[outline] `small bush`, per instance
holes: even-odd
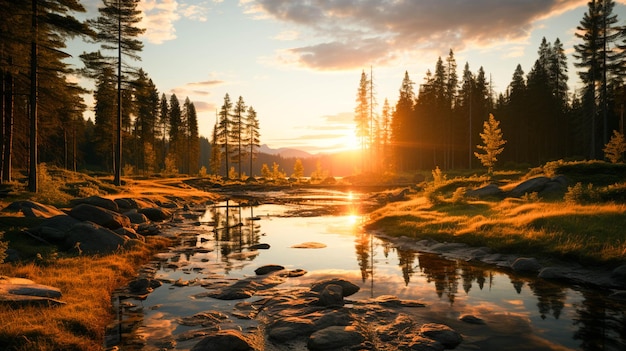
[[[568,190],[564,196],[565,202],[570,203],[586,204],[588,203],[597,202],[599,198],[598,193],[594,188],[592,184],[588,184],[588,185],[584,187],[582,183],[578,182],[573,186],[568,188]]]
[[[7,257],[6,251],[8,248],[8,243],[3,241],[0,241],[0,263],[3,263],[5,258]],[[0,232],[0,238],[1,240],[4,234],[3,232]]]

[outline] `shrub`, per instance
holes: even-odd
[[[6,251],[8,248],[8,243],[3,241],[0,241],[0,263],[3,263],[5,258],[7,257]],[[2,232],[0,232],[0,239],[2,238],[4,233]]]
[[[598,192],[593,189],[593,185],[589,184],[586,186],[579,182],[573,186],[568,188],[568,190],[564,196],[565,202],[570,203],[575,203],[582,204],[595,202],[599,199]]]

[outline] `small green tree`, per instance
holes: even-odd
[[[488,120],[483,123],[483,133],[479,133],[484,145],[477,145],[477,148],[484,151],[483,153],[474,152],[474,155],[479,159],[483,166],[488,167],[488,174],[492,174],[494,165],[497,161],[497,156],[503,152],[504,148],[503,146],[507,141],[503,139],[503,135],[499,126],[500,122],[496,120],[491,113]]]
[[[623,158],[624,152],[626,152],[626,142],[623,134],[614,130],[613,135],[610,140],[605,146],[603,150],[605,154],[605,158],[606,158],[612,163],[617,163],[621,162]]]
[[[263,163],[261,169],[261,175],[266,179],[268,179],[272,177],[272,173],[269,168],[267,164]]]
[[[304,176],[304,167],[302,162],[300,159],[296,159],[294,166],[294,170],[293,177],[298,179],[298,180]]]

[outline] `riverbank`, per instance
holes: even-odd
[[[462,201],[431,203],[419,189],[403,190],[396,189],[369,198],[379,209],[370,215],[370,229],[382,232],[399,246],[470,260],[476,260],[491,257],[491,264],[500,266],[512,264],[513,252],[530,257],[539,252],[537,248],[524,246],[524,240],[540,243],[546,240],[538,235],[547,232],[543,226],[552,223],[547,206],[557,209],[565,206],[558,202],[543,202],[531,197],[493,201],[466,199]],[[7,328],[0,332],[0,342],[6,333],[6,340],[22,342],[19,350],[54,350],[72,340],[82,339],[85,344],[74,343],[77,350],[97,350],[102,339],[100,324],[111,322],[111,308],[101,302],[110,299],[111,289],[122,287],[137,275],[141,265],[149,260],[149,255],[165,247],[153,246],[137,258],[115,255],[104,257],[102,263],[82,257],[69,257],[26,264],[23,269],[14,271],[16,276],[30,277],[42,283],[49,282],[63,286],[76,309],[62,309],[72,311],[72,316],[37,311],[10,313],[0,319]],[[177,208],[191,208],[203,203],[216,201],[228,194],[236,193],[240,199],[262,201],[277,201],[275,193],[268,199],[262,199],[263,185],[256,185],[252,188],[234,187],[223,191],[209,192],[192,187],[185,178],[153,180],[128,180],[121,192],[105,195],[109,199],[134,198],[165,202],[177,201]],[[290,291],[293,305],[283,302],[281,308],[292,308],[311,301],[309,291]],[[104,281],[105,285],[91,284],[100,294],[94,292],[78,294],[72,284],[90,280]],[[571,207],[574,214],[593,219],[593,215],[611,211],[598,211],[598,207]],[[613,268],[620,262],[619,258],[602,261],[602,256],[591,261],[597,267]],[[376,305],[394,304],[402,307],[403,300],[388,298],[391,300],[374,301],[362,308],[362,312]],[[108,271],[95,277],[84,276],[79,273],[101,266],[109,267]],[[575,249],[574,239],[585,241],[587,233],[582,234],[568,241],[565,235],[553,243],[568,242]],[[302,323],[316,323],[320,311],[302,310],[298,313],[308,314],[311,319]],[[94,297],[105,308],[89,308],[90,297]],[[415,325],[415,321],[402,320],[403,316],[394,327]],[[623,208],[618,207],[614,218],[615,222],[624,217]],[[129,263],[130,268],[122,268],[106,260]],[[343,336],[353,336],[353,330],[334,330]],[[578,252],[576,257],[558,256],[571,262],[581,260]],[[258,296],[275,295],[280,291],[269,289]],[[466,239],[475,247],[462,247],[457,244]],[[46,333],[46,325],[56,325],[57,331]],[[393,325],[394,321],[379,319],[380,325]],[[545,255],[539,258],[551,258],[551,250],[542,249]],[[518,248],[510,243],[516,234],[519,240]],[[44,277],[62,277],[66,280],[45,280]],[[568,217],[562,213],[554,218],[564,217],[564,223],[568,223]],[[61,273],[52,269],[58,266],[65,268]],[[529,228],[534,230],[530,236],[523,233]],[[254,197],[245,197],[248,191],[255,192]],[[5,275],[6,265],[2,265],[0,274]],[[511,226],[517,233],[503,231]],[[469,251],[474,252],[472,257],[462,256]],[[366,335],[373,332],[363,329],[360,333]],[[518,226],[514,225],[522,218],[527,219]],[[391,335],[395,331],[388,328],[387,333]],[[301,325],[296,323],[291,326],[296,329]],[[382,315],[390,310],[380,309]],[[432,238],[421,237],[431,233]],[[20,221],[11,217],[10,222]],[[409,343],[406,339],[397,343]],[[579,250],[583,254],[589,249]],[[26,319],[27,314],[35,317]]]

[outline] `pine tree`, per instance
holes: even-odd
[[[608,140],[609,122],[608,118],[609,110],[609,83],[621,75],[626,52],[618,48],[626,33],[616,24],[618,21],[617,16],[612,14],[615,4],[613,0],[590,0],[588,4],[588,9],[577,28],[576,37],[582,40],[582,43],[574,46],[575,51],[574,56],[578,61],[575,66],[582,69],[579,73],[580,78],[585,86],[583,96],[583,106],[590,122],[590,148],[589,153],[591,158],[596,158],[597,145],[602,139],[605,144]],[[601,114],[602,127],[600,131],[597,125],[598,110]]]
[[[366,74],[363,70],[362,72],[357,93],[355,112],[356,134],[359,139],[361,147],[361,158],[364,162],[365,150],[367,149],[369,133],[370,133],[369,127],[370,107],[369,91],[370,83]],[[362,168],[363,170],[363,163]]]
[[[185,142],[182,115],[182,111],[179,100],[175,94],[170,95],[169,112],[169,148],[167,158],[173,163],[177,170],[181,170],[178,168],[182,163]]]
[[[398,170],[402,170],[409,169],[414,163],[410,160],[414,150],[413,147],[414,133],[417,127],[412,119],[414,115],[415,96],[413,88],[414,84],[409,77],[406,71],[399,92],[399,97],[392,118],[391,126],[392,142],[394,146],[394,163]]]
[[[219,119],[217,131],[217,134],[223,157],[222,157],[225,161],[226,166],[225,169],[227,173],[230,169],[229,165],[230,151],[229,146],[231,142],[229,138],[231,133],[231,127],[232,123],[231,118],[232,103],[228,93],[226,93],[224,98],[224,102],[221,108],[219,115]],[[228,178],[228,172],[225,177]]]
[[[187,122],[187,135],[189,162],[188,166],[189,174],[197,174],[199,169],[200,160],[199,157],[200,153],[199,146],[199,138],[198,121],[197,114],[194,103],[190,102],[187,106],[186,110],[187,114],[186,118]]]
[[[626,142],[623,134],[618,132],[619,131],[614,130],[613,135],[610,140],[605,146],[603,150],[605,154],[605,158],[609,159],[610,163],[617,163],[621,162],[626,151]]]
[[[499,126],[499,121],[495,120],[493,115],[489,113],[489,119],[483,123],[483,133],[479,133],[484,145],[477,145],[477,148],[484,151],[484,153],[473,152],[474,154],[480,161],[482,165],[488,168],[488,174],[493,174],[493,168],[498,160],[497,156],[503,152],[504,148],[503,145],[507,142],[503,138],[502,132]]]
[[[295,160],[295,162],[293,170],[294,170],[293,177],[297,179],[299,183],[300,179],[304,176],[304,168],[301,158],[300,160],[299,158]]]
[[[247,146],[247,152],[249,159],[249,167],[250,175],[253,176],[253,161],[257,158],[258,154],[258,150],[260,146],[260,130],[259,121],[257,117],[257,114],[253,107],[249,107],[246,116],[245,124],[247,129],[246,136],[244,142]]]
[[[90,21],[90,25],[97,31],[96,40],[100,43],[103,50],[114,51],[116,55],[107,57],[103,56],[103,61],[110,64],[114,62],[117,67],[117,112],[116,135],[115,166],[114,185],[121,185],[122,145],[122,127],[123,129],[122,102],[123,101],[122,92],[123,74],[134,73],[133,71],[123,71],[123,56],[135,60],[140,60],[138,53],[142,50],[143,46],[142,42],[136,38],[146,31],[135,26],[141,21],[141,11],[137,9],[140,0],[103,0],[103,6],[98,9],[100,15],[96,20]],[[88,55],[84,55],[80,57],[88,59]]]
[[[238,164],[238,174],[240,178],[242,175],[242,162],[243,156],[246,151],[243,146],[244,140],[244,134],[247,130],[244,119],[244,115],[247,108],[243,99],[240,95],[233,108],[231,124],[230,137],[235,148],[233,151],[234,162]]]
[[[161,141],[158,154],[159,166],[160,169],[165,169],[165,165],[164,163],[167,153],[167,146],[166,142],[169,129],[169,115],[170,113],[168,100],[164,92],[161,96],[159,107],[159,113],[158,122],[160,131]]]

